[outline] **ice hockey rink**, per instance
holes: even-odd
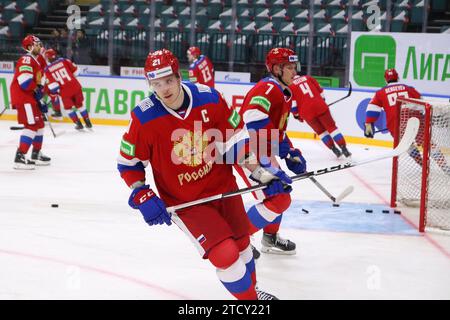
[[[50,167],[38,167],[33,171],[17,171],[12,168],[20,132],[8,130],[16,122],[0,120],[0,261],[0,299],[233,299],[216,278],[215,270],[209,262],[201,259],[187,237],[174,225],[150,227],[144,222],[139,211],[130,209],[127,203],[130,191],[120,177],[116,168],[116,159],[124,127],[94,125],[94,132],[76,132],[70,123],[53,123],[56,134],[62,134],[55,139],[46,128],[43,152],[53,159]],[[450,236],[419,233],[417,210],[401,208],[401,215],[381,212],[389,208],[391,163],[389,159],[317,177],[335,196],[351,184],[355,191],[344,200],[339,208],[333,207],[327,197],[308,180],[294,182],[293,203],[282,222],[281,235],[297,243],[297,254],[293,256],[262,255],[257,264],[257,273],[260,287],[282,299],[450,299]],[[293,139],[296,146],[301,148],[308,162],[308,170],[320,169],[340,162],[318,141]],[[387,148],[359,145],[348,145],[355,160],[385,152]],[[252,196],[244,196],[246,206],[253,202]],[[257,233],[255,243],[259,248],[261,235]],[[152,181],[148,171],[148,181]]]

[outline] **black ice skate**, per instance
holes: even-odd
[[[84,122],[85,120],[85,124],[88,129],[91,129],[92,128],[92,124],[90,120],[91,119],[85,119]]]
[[[53,118],[58,120],[62,120],[63,118],[61,111],[54,111],[52,115],[50,116]]]
[[[260,257],[260,253],[252,244],[251,246],[253,255],[253,259],[256,260]]]
[[[35,169],[35,162],[30,160],[26,159],[24,154],[18,150],[17,150],[14,162],[14,169],[23,170],[31,170]]]
[[[75,129],[80,131],[81,130],[85,129],[84,128],[84,127],[80,120],[79,119],[76,123]]]
[[[331,151],[335,154],[337,158],[340,158],[342,156],[342,152],[335,146],[334,145],[331,149]]]
[[[256,291],[258,299],[259,300],[280,300],[277,297],[271,294],[261,290],[257,288],[256,287]]]
[[[50,165],[51,161],[51,158],[44,155],[43,155],[41,151],[33,151],[32,154],[31,158],[35,163],[38,166],[45,166]]]
[[[261,251],[265,253],[277,254],[288,255],[292,255],[296,254],[296,245],[292,241],[285,239],[281,238],[278,234],[274,234],[264,233],[261,242],[262,244]]]
[[[346,146],[347,145],[342,145],[344,146],[341,146],[342,153],[343,153],[346,158],[352,157],[350,156],[353,155],[349,152]]]

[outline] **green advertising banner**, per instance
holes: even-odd
[[[379,88],[385,86],[384,73],[386,69],[395,68],[400,76],[399,82],[414,86],[421,92],[447,95],[450,91],[450,34],[401,33],[384,33],[352,32],[351,62],[350,69],[350,80],[356,87],[365,88]]]

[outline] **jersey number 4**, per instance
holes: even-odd
[[[309,85],[307,84],[309,83],[301,83],[299,86],[301,90],[304,95],[308,95],[312,98],[314,98],[314,96]]]
[[[72,80],[70,76],[67,72],[65,68],[64,68],[57,70],[53,72],[52,73],[52,74],[56,81],[62,85],[65,83],[64,79],[65,79],[70,82]]]

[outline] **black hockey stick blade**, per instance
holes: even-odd
[[[349,89],[347,95],[329,104],[328,103],[328,107],[329,107],[349,97],[350,97],[350,96],[352,92],[352,85],[350,81],[349,82]]]
[[[22,126],[10,126],[10,130],[22,130],[25,128]]]

